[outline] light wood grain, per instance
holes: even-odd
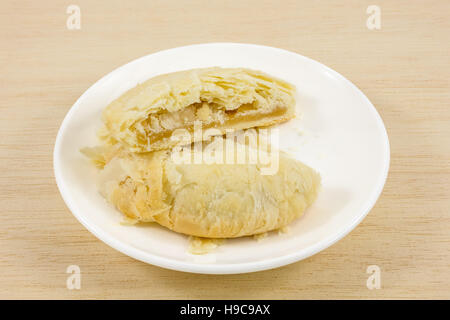
[[[336,298],[450,298],[450,60],[450,1],[266,1],[182,0],[122,1],[2,1],[0,13],[1,68],[0,143],[0,298],[127,298],[266,298],[271,299]],[[352,233],[330,248],[306,260],[278,269],[250,274],[221,276],[188,274],[166,270],[136,261],[112,249],[97,239],[79,224],[66,207],[55,185],[52,166],[52,152],[57,131],[65,114],[78,97],[95,81],[118,66],[146,54],[181,45],[218,41],[257,43],[291,50],[320,61],[346,76],[365,92],[377,108],[385,122],[391,142],[391,168],[384,192],[368,216]],[[70,291],[66,287],[66,267],[71,264],[80,265],[82,273],[82,289]],[[66,28],[66,7],[72,3],[81,7],[81,30],[71,31]],[[369,30],[366,26],[366,7],[372,3],[381,7],[381,30]],[[368,290],[366,268],[373,263],[381,267],[382,287],[378,290]]]

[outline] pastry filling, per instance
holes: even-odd
[[[224,128],[235,125],[245,117],[246,121],[254,121],[271,116],[278,116],[284,114],[288,108],[278,106],[263,112],[262,110],[257,108],[254,103],[244,104],[233,110],[225,110],[215,103],[202,102],[195,103],[179,111],[173,112],[163,111],[165,112],[151,114],[145,119],[135,124],[133,128],[136,131],[139,144],[143,145],[156,142],[170,137],[173,131],[179,129],[185,129],[192,133],[194,129],[194,122],[201,121],[203,130],[217,126]]]

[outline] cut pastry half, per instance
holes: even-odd
[[[161,75],[150,79],[128,91],[107,106],[103,114],[104,127],[100,135],[112,144],[119,143],[132,152],[145,152],[172,148],[181,142],[176,139],[171,139],[173,133],[179,129],[187,130],[193,138],[183,144],[204,139],[202,135],[193,135],[194,125],[198,125],[204,130],[212,128],[223,134],[229,129],[237,130],[270,125],[288,120],[294,117],[295,100],[294,96],[295,90],[294,86],[286,82],[259,71],[240,68],[215,68],[195,69]]]

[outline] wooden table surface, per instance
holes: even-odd
[[[261,298],[270,299],[335,298],[450,298],[450,40],[450,1],[418,1],[358,0],[352,1],[181,0],[119,1],[6,1],[2,2],[0,13],[1,68],[0,157],[0,298],[121,298],[130,299],[153,298]],[[70,213],[59,194],[53,175],[52,152],[58,128],[72,104],[92,84],[108,72],[138,57],[164,49],[190,44],[221,41],[263,44],[287,49],[318,60],[344,75],[362,89],[379,111],[386,125],[391,145],[391,167],[385,188],[376,205],[364,221],[350,234],[333,246],[310,258],[278,269],[248,274],[223,276],[191,274],[167,270],[137,261],[112,249],[89,233]],[[66,25],[67,6],[77,4],[81,11],[81,30],[69,30]],[[79,265],[82,277],[80,290],[69,290],[66,286],[68,265]],[[368,265],[378,265],[381,271],[381,289],[369,290],[366,285]],[[381,29],[370,30],[366,25],[368,5],[378,5],[381,13]]]

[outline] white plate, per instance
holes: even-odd
[[[381,118],[372,104],[358,88],[338,73],[315,61],[295,53],[275,48],[256,45],[228,43],[212,43],[187,46],[163,51],[145,56],[120,67],[98,81],[81,96],[69,111],[62,124],[57,137],[54,152],[54,168],[57,184],[67,205],[79,221],[97,237],[112,247],[139,260],[166,268],[190,272],[219,274],[252,272],[282,266],[308,257],[328,247],[343,237],[359,224],[374,205],[382,190],[386,179],[389,165],[389,144],[387,134]],[[288,233],[279,235],[274,232],[260,242],[250,238],[228,240],[212,253],[202,256],[187,254],[187,237],[155,225],[124,226],[120,224],[123,217],[98,194],[94,181],[97,170],[78,152],[81,147],[96,145],[96,131],[100,125],[101,110],[111,101],[138,83],[156,75],[180,70],[210,66],[243,67],[261,70],[295,84],[298,90],[298,108],[303,116],[280,126],[281,146],[302,161],[318,170],[322,176],[323,186],[317,200],[304,216],[290,225]]]

